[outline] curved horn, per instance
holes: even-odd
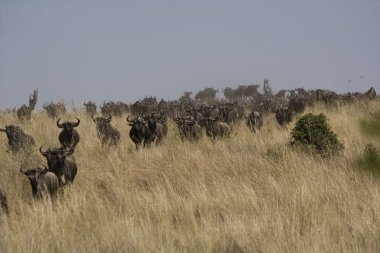
[[[20,172],[23,174],[24,174],[28,171],[24,168],[20,168]]]
[[[128,122],[132,122],[129,120],[129,116],[128,114],[127,121]]]
[[[1,133],[2,132],[6,132],[6,129],[4,129],[0,128]]]
[[[77,123],[74,123],[73,126],[76,127],[79,125],[80,121],[77,117],[76,120],[77,118]]]
[[[112,117],[110,114],[107,118],[106,116],[106,120],[108,121],[111,121]]]
[[[49,148],[47,151],[43,152],[42,149],[43,145],[42,144],[39,150],[42,155],[47,155],[48,154]]]
[[[57,127],[62,128],[63,128],[63,125],[59,123],[59,122],[61,118],[59,118],[57,122]]]

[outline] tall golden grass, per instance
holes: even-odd
[[[47,163],[38,150],[39,145],[59,147],[58,137],[59,131],[54,120],[48,118],[44,112],[35,112],[30,123],[19,123],[15,115],[6,113],[0,116],[0,127],[11,124],[21,124],[25,132],[34,135],[37,144],[31,157],[16,157],[6,151],[8,147],[5,134],[0,134],[0,184],[7,194],[10,216],[0,215],[0,252],[238,252],[380,252],[380,180],[356,168],[356,159],[362,154],[364,145],[372,141],[360,133],[359,120],[370,117],[371,112],[380,110],[380,101],[330,108],[320,105],[307,109],[307,112],[326,113],[331,126],[346,149],[339,155],[328,159],[305,154],[291,149],[288,144],[293,123],[286,129],[278,127],[273,116],[266,117],[263,128],[255,135],[243,124],[234,127],[230,138],[214,142],[204,137],[197,143],[181,142],[175,124],[170,121],[168,136],[160,146],[137,151],[129,138],[129,129],[125,117],[113,119],[111,123],[121,131],[121,143],[115,147],[101,147],[93,121],[77,108],[65,115],[65,119],[82,118],[78,130],[82,138],[75,152],[78,168],[78,173],[73,185],[60,194],[56,203],[34,200],[28,179],[18,171],[20,166],[35,167]]]

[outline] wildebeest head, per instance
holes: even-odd
[[[33,137],[24,133],[19,126],[9,125],[2,129],[0,127],[0,132],[5,132],[6,134],[8,139],[8,143],[11,148],[12,151],[16,152],[22,149],[31,147],[35,143]]]
[[[176,118],[174,120],[177,124],[178,126],[189,125],[193,125],[197,123],[194,117],[192,116],[184,116]]]
[[[58,119],[57,123],[57,127],[61,128],[62,129],[67,132],[67,133],[72,134],[75,127],[79,126],[80,121],[77,117],[76,120],[77,118],[77,122],[74,122],[66,121],[62,123],[59,123],[61,119]]]
[[[158,122],[161,123],[165,123],[167,120],[166,115],[164,115],[161,111],[159,115],[158,115],[155,113],[153,113],[150,115],[145,116],[144,119],[147,123],[149,127],[152,131],[155,129]]]
[[[42,145],[40,148],[40,153],[47,158],[47,160],[49,168],[53,168],[57,167],[59,169],[53,172],[59,177],[63,175],[65,167],[65,163],[66,157],[71,155],[75,151],[72,149],[67,149],[63,147],[59,148],[52,148],[54,149],[49,148],[45,151],[42,151]]]
[[[104,129],[109,123],[110,125],[111,119],[112,121],[112,116],[102,117],[94,117],[92,116],[93,121],[96,123],[98,129]]]
[[[38,192],[39,182],[38,178],[42,175],[46,174],[49,170],[45,167],[46,168],[35,168],[29,169],[21,168],[20,171],[23,174],[27,176],[31,184],[32,188],[33,195],[36,196],[37,192]]]
[[[11,140],[17,137],[21,132],[21,128],[17,126],[11,125],[9,125],[4,128],[6,129],[1,129],[0,127],[0,131],[2,132],[5,132],[7,136],[8,139]]]
[[[212,124],[218,120],[217,118],[209,117],[205,117],[203,120],[204,124],[206,128],[210,127]]]
[[[142,144],[145,146],[150,144],[150,143],[154,141],[154,136],[153,132],[150,128],[146,120],[145,120],[140,116],[137,117],[131,120],[130,120],[128,115],[127,119],[128,123],[131,127],[129,134],[131,140],[136,144],[136,148],[137,147]]]
[[[134,129],[138,130],[142,128],[143,127],[148,124],[146,120],[143,117],[139,116],[131,120],[129,119],[129,115],[127,118],[128,125],[133,127],[131,128]]]

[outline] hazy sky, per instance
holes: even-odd
[[[275,91],[284,88],[324,88],[339,91],[365,91],[372,85],[380,93],[380,0],[312,0],[208,1],[161,1],[32,0],[0,0],[0,108],[19,106],[28,102],[28,97],[34,88],[39,88],[39,108],[45,102],[63,100],[68,104],[74,102],[80,104],[90,99],[99,103],[108,100],[120,100],[131,102],[146,96],[169,99],[179,98],[185,90],[196,92],[206,87],[223,88],[227,86],[235,87],[239,84],[261,83],[266,77]]]

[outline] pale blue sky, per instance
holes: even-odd
[[[131,102],[146,96],[168,99],[179,98],[185,90],[195,92],[207,87],[221,88],[243,84],[261,83],[267,77],[274,90],[301,87],[313,89],[318,88],[332,89],[339,92],[367,90],[372,85],[380,93],[380,0],[321,0],[315,1],[295,0],[229,1],[145,1],[49,0],[0,0],[0,108],[19,106],[27,102],[28,97],[34,88],[39,88],[39,108],[45,102],[63,100],[68,104],[80,104],[90,99],[99,103],[108,100],[120,100]]]

